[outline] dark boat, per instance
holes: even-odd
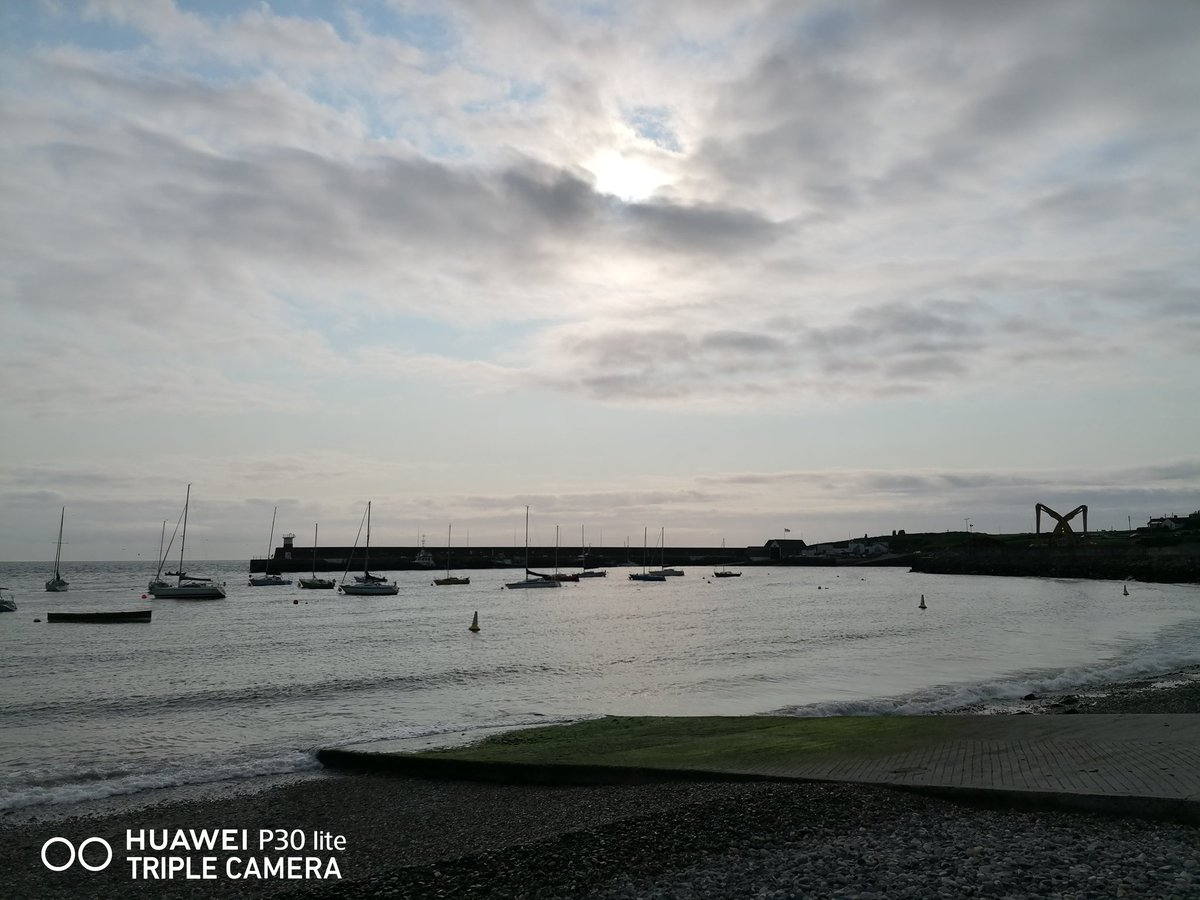
[[[59,622],[66,623],[150,623],[152,610],[135,610],[131,611],[66,612],[47,612],[47,623],[53,623]]]

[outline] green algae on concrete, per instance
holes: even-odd
[[[565,725],[538,727],[500,734],[469,746],[414,754],[421,758],[484,762],[554,765],[600,765],[626,767],[736,771],[781,766],[818,757],[871,756],[893,754],[939,740],[946,734],[949,721],[940,717],[830,717],[810,718],[753,716],[749,717],[608,717]]]

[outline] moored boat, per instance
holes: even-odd
[[[65,519],[65,507],[63,507],[60,516],[60,527],[58,537],[56,552],[54,576],[44,584],[46,592],[64,592],[68,590],[69,584],[62,576],[60,570],[61,549],[62,543],[63,527]]]
[[[333,589],[335,586],[335,581],[331,579],[317,577],[316,572],[317,547],[318,539],[318,524],[314,523],[314,530],[313,561],[312,577],[308,578],[299,578],[298,582],[301,588],[310,589]]]
[[[666,576],[660,573],[647,572],[646,567],[647,543],[647,531],[644,527],[643,569],[642,573],[629,573],[629,580],[644,582],[666,582]]]
[[[448,524],[446,576],[436,579],[431,583],[435,586],[447,586],[470,585],[470,578],[465,576],[452,576],[450,566],[452,523]],[[422,553],[426,549],[422,546]]]
[[[157,599],[206,600],[226,598],[226,593],[223,586],[215,583],[210,578],[198,576],[190,576],[186,573],[184,562],[190,493],[190,484],[188,484],[184,507],[179,566],[177,572],[173,573],[177,579],[174,585],[164,582],[156,576],[150,583],[149,592]]]
[[[67,612],[47,612],[46,617],[48,623],[150,623],[152,611],[148,610],[120,611]]]
[[[364,557],[364,572],[362,577],[356,576],[353,583],[347,583],[345,579],[348,572],[344,573],[342,582],[339,586],[339,591],[346,595],[363,596],[394,595],[398,594],[399,588],[395,582],[387,583],[383,576],[373,575],[369,570],[371,501],[368,501],[365,517],[366,525],[366,537]],[[349,556],[353,557],[353,548]]]
[[[264,574],[259,576],[249,575],[248,586],[285,586],[293,583],[290,579],[286,579],[278,574],[272,574],[270,570],[271,566],[273,547],[273,533],[276,521],[277,507],[273,509],[272,521],[268,545],[268,553],[264,569]]]
[[[6,589],[0,585],[0,612],[13,612],[17,611],[17,605],[12,595],[3,593]]]
[[[506,583],[505,588],[510,589],[527,589],[556,588],[560,586],[558,581],[531,571],[528,567],[529,563],[529,536],[528,532],[529,522],[529,507],[526,505],[525,530],[525,568],[526,578],[516,582]]]

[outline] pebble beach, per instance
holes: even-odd
[[[24,897],[599,898],[923,898],[927,897],[1070,898],[1200,898],[1200,829],[1185,824],[1082,813],[981,808],[887,788],[843,784],[783,783],[685,783],[582,787],[542,787],[435,781],[376,775],[329,774],[229,796],[194,797],[78,818],[43,818],[0,825],[0,867],[5,873],[5,897]],[[339,880],[132,880],[128,870],[48,872],[39,861],[40,848],[51,835],[100,836],[123,848],[126,829],[281,828],[342,834],[345,849],[335,852]],[[1112,685],[1082,694],[1031,698],[1028,704],[1043,714],[1147,712],[1200,713],[1200,674],[1191,669],[1166,678]]]

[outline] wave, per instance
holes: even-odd
[[[100,712],[118,712],[124,714],[139,714],[165,708],[175,712],[189,708],[225,709],[300,700],[305,701],[383,689],[391,691],[415,691],[449,685],[465,685],[484,680],[493,683],[504,678],[571,674],[563,668],[538,664],[510,665],[471,669],[456,669],[433,673],[330,679],[314,682],[220,688],[167,695],[133,695],[90,697],[48,703],[36,701],[13,704],[5,708],[5,715],[11,719],[24,715],[52,713],[57,716],[93,716]]]
[[[1064,693],[1170,674],[1190,666],[1200,665],[1200,652],[1182,652],[1147,660],[1130,661],[1003,678],[977,683],[938,686],[900,697],[823,702],[786,707],[775,710],[771,714],[805,717],[907,715],[925,715],[972,711],[1005,705],[1031,694],[1049,694]]]
[[[323,771],[323,767],[316,757],[318,748],[281,750],[243,759],[209,763],[194,760],[167,762],[139,769],[72,766],[56,771],[45,771],[31,775],[27,772],[19,774],[20,782],[0,780],[0,813],[23,809],[72,805],[160,790],[218,783],[245,782],[262,777]],[[326,746],[354,746],[385,741],[419,740],[424,749],[454,745],[489,732],[542,725],[563,724],[579,719],[530,714],[484,723],[444,723],[425,726],[397,725],[356,733],[326,742]]]
[[[25,808],[74,804],[161,789],[233,781],[243,781],[257,777],[314,771],[322,769],[313,752],[294,750],[270,756],[205,765],[178,766],[164,765],[133,772],[127,769],[70,769],[55,773],[49,773],[15,784],[0,783],[0,811],[6,812]]]

